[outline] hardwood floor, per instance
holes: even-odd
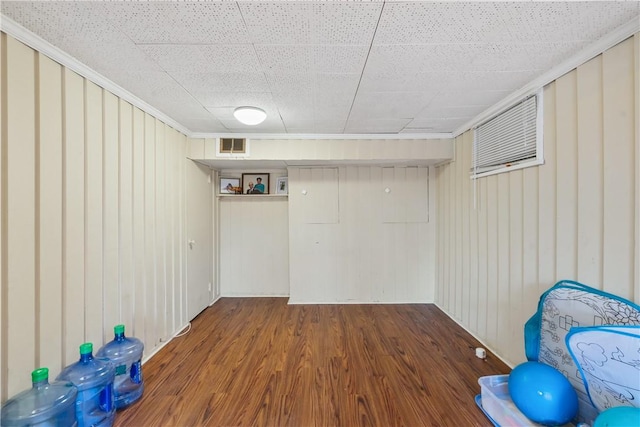
[[[491,426],[490,422],[474,404],[474,396],[481,391],[477,381],[480,376],[508,373],[511,369],[489,352],[485,361],[475,357],[475,348],[480,344],[436,307],[429,304],[403,305],[287,305],[287,298],[226,298],[218,301],[194,319],[189,333],[172,341],[143,366],[145,393],[139,402],[117,414],[114,426],[297,426]]]

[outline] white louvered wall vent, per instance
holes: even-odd
[[[216,157],[232,157],[236,158],[241,157],[249,157],[249,140],[245,138],[218,138],[216,146]]]
[[[470,172],[473,178],[536,165],[543,164],[542,123],[542,94],[540,90],[536,95],[532,95],[475,128],[474,133],[472,168]]]

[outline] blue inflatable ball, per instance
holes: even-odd
[[[640,426],[640,408],[624,406],[620,406],[607,409],[599,414],[594,423],[594,427],[619,427]]]
[[[578,399],[577,394],[566,377],[553,367],[539,362],[526,362],[514,368],[510,374],[508,383],[510,396],[517,408],[528,418],[534,422],[549,426],[555,426],[567,423],[576,416],[578,409]]]

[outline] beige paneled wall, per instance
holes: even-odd
[[[469,131],[456,138],[455,161],[437,168],[438,213],[437,276],[436,302],[460,323],[513,365],[524,361],[523,324],[535,310],[540,294],[559,280],[570,278],[640,303],[640,289],[638,273],[640,253],[636,242],[639,217],[638,204],[639,110],[639,35],[630,38],[544,87],[544,165],[482,178],[475,182],[469,179],[473,132]]]
[[[289,248],[288,225],[288,201],[286,195],[276,195],[275,190],[278,177],[287,176],[285,169],[262,169],[260,170],[226,170],[219,172],[223,177],[241,178],[243,173],[269,173],[269,195],[217,195],[216,202],[217,209],[219,276],[220,295],[225,296],[289,296]]]
[[[147,356],[186,323],[184,228],[186,137],[147,114],[3,33],[1,54],[2,68],[0,104],[2,109],[1,192],[2,236],[0,312],[1,378],[0,401],[30,386],[30,371],[39,366],[50,367],[50,377],[55,377],[63,366],[76,360],[80,343],[91,340],[96,348],[112,338],[114,324],[125,323],[128,333],[143,340]]]
[[[376,161],[382,164],[397,162],[428,160],[434,163],[453,159],[453,148],[450,139],[343,139],[261,139],[249,137],[249,154],[246,158],[253,160],[276,160],[280,161],[295,160],[324,161],[366,161],[370,163]],[[212,138],[195,138],[190,140],[191,144],[189,157],[196,160],[216,159],[216,139]],[[233,162],[233,158],[228,161]]]
[[[431,221],[430,211],[434,204],[434,192],[430,190],[434,168],[414,167],[347,166],[336,168],[289,168],[289,208],[290,302],[295,303],[416,303],[433,301],[435,278],[434,256],[435,244],[435,221]]]

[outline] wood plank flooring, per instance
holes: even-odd
[[[402,305],[287,305],[287,298],[223,298],[194,319],[189,333],[172,341],[142,367],[146,390],[140,401],[117,414],[114,426],[319,426],[491,426],[490,422],[474,404],[474,396],[480,392],[477,380],[480,376],[508,373],[511,369],[489,352],[485,361],[475,357],[475,348],[480,344],[435,306],[430,304]]]

